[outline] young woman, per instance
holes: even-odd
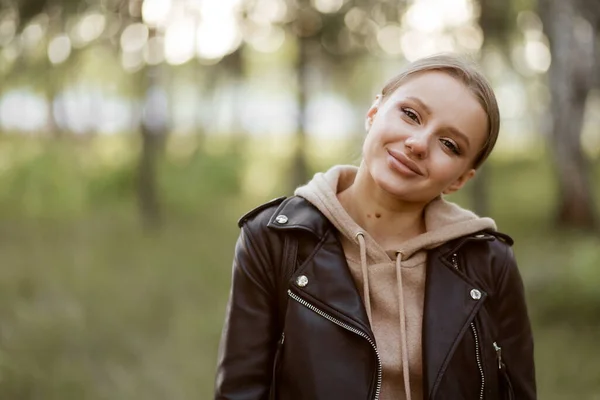
[[[366,134],[360,166],[335,166],[295,191],[295,197],[275,199],[246,214],[240,221],[241,233],[235,251],[232,286],[219,355],[215,399],[321,399],[325,400],[380,399],[536,399],[532,335],[525,303],[523,285],[511,249],[512,239],[498,232],[492,218],[482,218],[442,198],[462,188],[492,151],[499,132],[499,111],[493,91],[484,77],[470,64],[452,56],[436,56],[416,61],[387,83],[366,114]]]

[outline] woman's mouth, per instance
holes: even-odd
[[[386,149],[389,156],[389,161],[392,167],[399,172],[403,173],[404,175],[421,176],[425,176],[425,175],[419,166],[407,156],[402,152],[396,150],[390,149]]]

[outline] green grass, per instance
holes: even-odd
[[[161,232],[149,235],[141,234],[136,220],[126,215],[103,215],[58,227],[56,223],[13,226],[8,236],[6,225],[0,248],[4,260],[0,274],[0,349],[0,397],[15,399],[133,399],[179,399],[208,398],[213,381],[216,347],[226,300],[225,292],[229,282],[230,255],[237,231],[234,218],[208,214],[195,220],[181,219],[170,222]]]
[[[145,233],[140,229],[132,186],[134,155],[121,154],[118,162],[104,162],[105,144],[63,145],[26,155],[29,142],[11,148],[26,154],[0,173],[0,358],[0,399],[40,399],[209,399],[212,395],[217,348],[228,291],[233,247],[238,231],[235,221],[244,211],[286,190],[285,170],[286,154],[273,147],[263,153],[259,147],[249,147],[247,152],[233,153],[223,147],[208,153],[189,151],[173,155],[161,166],[161,199],[165,209],[165,224],[159,232]],[[493,160],[489,173],[491,214],[501,229],[516,238],[515,250],[526,284],[535,335],[538,383],[541,399],[600,399],[600,349],[595,345],[600,328],[600,293],[595,286],[600,278],[600,238],[588,234],[556,231],[551,220],[556,190],[548,161],[511,162]],[[328,164],[322,154],[313,153],[314,169]],[[453,198],[464,204],[470,204],[465,192]],[[596,195],[600,199],[600,185],[595,185]]]

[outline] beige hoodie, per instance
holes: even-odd
[[[450,240],[485,229],[497,229],[491,218],[480,218],[473,213],[440,198],[433,200],[426,208],[424,213],[426,232],[407,241],[398,249],[384,249],[363,229],[352,219],[338,201],[337,194],[350,186],[354,180],[358,169],[353,166],[335,166],[325,173],[317,173],[308,184],[297,189],[295,194],[306,199],[321,211],[338,230],[347,262],[358,289],[362,296],[379,351],[383,369],[383,376],[380,400],[399,399],[422,400],[422,356],[421,337],[424,299],[426,250],[434,248]]]

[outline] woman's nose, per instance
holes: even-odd
[[[405,146],[413,155],[419,159],[423,159],[427,157],[428,151],[428,144],[427,135],[423,134],[413,134],[405,139]]]

